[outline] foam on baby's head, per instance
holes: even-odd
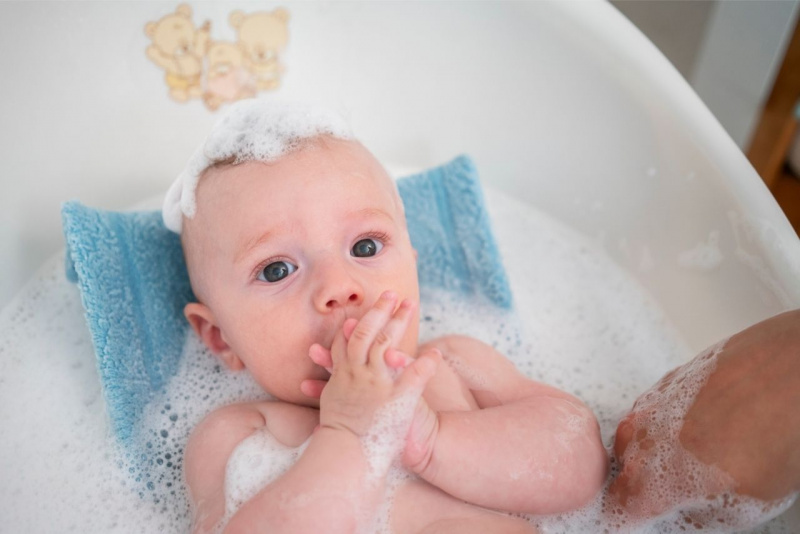
[[[305,104],[277,102],[265,99],[248,99],[236,103],[214,127],[207,138],[190,159],[184,169],[169,189],[165,198],[162,214],[166,227],[176,233],[181,233],[183,216],[193,218],[197,209],[195,191],[200,177],[206,169],[222,162],[237,164],[249,161],[273,161],[300,148],[306,140],[325,135],[344,140],[354,139],[350,126],[341,116],[327,109]]]

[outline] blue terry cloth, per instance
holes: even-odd
[[[67,276],[78,283],[97,357],[101,381],[113,429],[124,444],[131,438],[135,424],[152,396],[163,389],[177,370],[188,328],[182,309],[193,298],[178,236],[165,228],[159,211],[139,212],[116,212],[92,209],[72,200],[62,207],[62,216],[67,246]],[[398,188],[403,199],[412,243],[419,253],[418,266],[420,285],[485,299],[503,309],[510,309],[512,304],[510,288],[490,226],[476,170],[468,157],[460,156],[449,163],[422,173],[398,180]]]
[[[425,172],[398,180],[398,188],[405,206],[407,222],[412,244],[418,253],[418,277],[421,286],[438,287],[468,295],[481,295],[502,309],[510,309],[512,304],[511,292],[491,228],[477,172],[470,158],[462,155],[448,163]]]

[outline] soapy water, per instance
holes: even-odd
[[[0,424],[5,432],[0,444],[0,532],[186,532],[190,528],[191,514],[182,476],[182,453],[190,430],[210,411],[229,402],[265,399],[265,395],[246,373],[227,373],[193,336],[189,337],[179,373],[164,394],[152,400],[137,435],[136,455],[118,449],[109,430],[92,351],[76,288],[64,280],[58,258],[0,315]],[[505,316],[489,306],[427,294],[435,301],[421,309],[421,336],[423,340],[455,332],[466,333],[494,345],[530,377],[563,389],[583,399],[597,416],[605,443],[610,447],[618,420],[629,410],[634,400],[666,373],[692,356],[663,314],[640,287],[608,258],[598,245],[575,234],[548,217],[491,190],[486,192],[494,228],[515,295],[515,313]],[[602,495],[584,511],[535,520],[542,532],[612,532],[621,531],[661,532],[694,530],[694,522],[716,504],[699,502],[693,515],[677,513],[651,524],[613,523],[604,516]],[[275,449],[274,445],[254,435],[242,444],[229,468],[254,462],[253,451]],[[263,477],[285,470],[300,451],[284,450],[261,468]],[[248,495],[233,489],[237,481],[247,487],[240,475],[231,475],[228,487],[229,508],[236,508]],[[758,532],[794,532],[796,527],[779,517]],[[787,505],[764,510],[760,503],[752,503],[751,512],[764,519]],[[728,510],[735,497],[720,495],[718,505]],[[402,475],[395,475],[395,485],[403,482]]]

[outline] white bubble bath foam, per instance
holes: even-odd
[[[227,373],[192,335],[187,341],[180,369],[164,393],[151,402],[136,435],[135,455],[120,450],[110,433],[92,348],[76,287],[64,280],[62,258],[53,258],[0,315],[0,481],[0,533],[37,532],[146,533],[189,532],[192,514],[183,481],[182,452],[191,429],[210,411],[229,402],[267,398],[248,375]],[[421,316],[421,340],[452,333],[466,333],[494,345],[531,378],[559,387],[581,398],[597,415],[605,445],[610,448],[618,421],[632,407],[632,402],[670,370],[694,356],[648,294],[607,256],[600,243],[584,238],[549,217],[490,189],[487,197],[494,228],[514,294],[515,310],[507,315],[490,307],[426,291]],[[699,501],[691,517],[678,512],[654,522],[634,523],[606,512],[603,495],[580,512],[530,520],[543,532],[695,532],[700,521],[724,509],[729,522],[702,529],[706,532],[735,530],[728,525],[761,522],[789,507],[790,501],[771,506],[723,495],[718,502]],[[226,482],[227,506],[233,511],[260,484],[288,469],[302,451],[285,448],[261,433],[245,440],[232,457]],[[764,533],[795,533],[797,505],[787,513],[748,531]],[[403,482],[405,476],[395,473],[389,487]],[[708,351],[706,374],[714,359],[714,349]],[[386,530],[386,522],[377,519],[375,530]],[[701,368],[694,388],[703,383]]]

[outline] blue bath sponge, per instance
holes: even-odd
[[[62,216],[67,248],[67,276],[78,284],[97,357],[99,372],[112,427],[123,444],[131,439],[137,422],[151,398],[163,389],[177,370],[188,328],[182,309],[193,297],[178,235],[164,227],[160,211],[134,212],[117,212],[92,209],[72,200],[62,207]],[[419,253],[418,268],[420,285],[480,298],[502,309],[511,309],[511,292],[491,228],[476,170],[469,157],[461,156],[444,165],[397,181],[403,199],[412,243]]]

